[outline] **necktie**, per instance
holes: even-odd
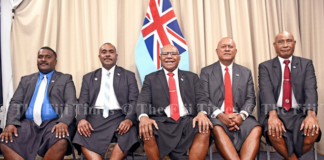
[[[282,104],[283,108],[285,108],[287,111],[290,110],[291,106],[291,96],[292,92],[291,87],[291,81],[290,72],[288,64],[290,63],[290,60],[286,60],[284,61],[285,65],[284,75],[283,86],[283,100]]]
[[[104,104],[104,108],[103,117],[106,118],[109,116],[109,93],[110,87],[109,82],[110,72],[108,72],[107,75],[108,78],[107,79],[105,82],[105,90],[104,94],[105,92],[104,97],[105,97]]]
[[[47,85],[47,78],[45,74],[42,80],[39,88],[38,91],[34,106],[33,113],[33,118],[35,123],[39,126],[40,126],[42,122],[41,113],[43,103],[45,95],[45,93]]]
[[[176,122],[180,117],[179,108],[177,92],[176,88],[175,79],[173,78],[174,74],[172,73],[168,73],[169,79],[169,86],[170,102],[170,106],[171,118],[175,120]]]
[[[226,69],[225,76],[225,114],[228,114],[233,113],[233,100],[232,91],[231,80],[230,75],[228,71],[228,69],[226,66],[225,71]]]

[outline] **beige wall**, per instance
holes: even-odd
[[[49,46],[58,52],[58,61],[57,70],[66,73],[72,74],[79,95],[82,77],[86,73],[92,71],[101,66],[97,56],[99,46],[105,42],[110,42],[116,45],[118,54],[118,65],[135,72],[138,80],[139,78],[135,62],[135,49],[149,1],[149,0],[53,0],[25,0],[16,10],[11,36],[12,60],[14,86],[16,89],[21,76],[37,72],[36,59],[38,49],[43,46]],[[232,37],[236,42],[238,50],[235,62],[251,69],[254,77],[255,86],[257,90],[258,64],[276,56],[272,45],[275,35],[281,31],[286,30],[292,33],[297,41],[295,55],[313,59],[318,82],[319,106],[318,118],[321,128],[324,128],[324,100],[322,99],[324,92],[322,80],[324,79],[322,62],[324,57],[320,50],[323,44],[324,29],[324,4],[323,0],[171,0],[177,18],[188,45],[189,51],[190,70],[200,75],[200,68],[213,63],[218,60],[215,50],[218,41],[223,37]],[[324,153],[324,140],[318,144],[319,153]]]

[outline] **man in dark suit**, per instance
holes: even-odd
[[[57,54],[50,47],[42,47],[38,53],[37,63],[39,72],[21,78],[19,85],[12,98],[8,110],[6,127],[1,135],[1,149],[4,155],[5,159],[21,159],[34,160],[37,154],[47,159],[62,159],[66,153],[67,149],[71,152],[71,140],[75,132],[75,111],[76,95],[75,88],[71,75],[55,71],[55,67],[57,62]]]
[[[276,150],[280,154],[286,159],[296,159],[311,149],[315,141],[319,141],[321,133],[316,115],[318,102],[316,78],[314,68],[311,60],[306,59],[299,57],[293,55],[294,49],[296,42],[292,34],[285,31],[278,34],[273,44],[278,56],[275,58],[264,62],[259,65],[259,82],[261,106],[261,113],[260,122],[263,128],[263,134],[267,140]]]
[[[135,107],[139,92],[134,73],[116,65],[118,55],[115,47],[109,43],[105,43],[100,48],[99,55],[98,55],[103,67],[87,74],[83,76],[82,86],[79,100],[77,120],[78,120],[78,134],[74,138],[73,143],[80,145],[82,151],[87,159],[101,159],[105,154],[109,145],[113,139],[117,139],[117,143],[114,148],[110,159],[123,159],[127,154],[129,150],[136,148],[139,143],[137,131],[135,124],[137,123]]]
[[[189,159],[199,160],[204,159],[207,153],[209,144],[209,127],[211,123],[207,116],[207,105],[208,101],[202,90],[198,76],[194,73],[178,69],[178,64],[180,60],[180,56],[178,50],[175,46],[169,44],[164,46],[161,51],[160,58],[163,69],[152,73],[146,76],[138,101],[136,111],[140,121],[139,129],[139,133],[144,142],[144,149],[149,159],[161,159],[167,155],[169,155],[171,159],[178,159],[187,152],[190,147]]]
[[[237,51],[235,42],[230,38],[222,38],[218,44],[216,51],[219,61],[202,69],[200,77],[202,86],[209,99],[209,104],[212,112],[211,121],[214,125],[213,130],[216,146],[218,150],[224,159],[229,159],[233,160],[238,159],[253,159],[257,153],[262,130],[259,124],[251,114],[255,106],[255,96],[254,85],[252,75],[250,70],[233,62]],[[239,152],[240,156],[236,153]]]

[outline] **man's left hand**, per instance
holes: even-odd
[[[198,123],[199,130],[200,134],[202,131],[204,135],[205,132],[207,135],[209,128],[209,126],[213,127],[213,125],[210,120],[205,114],[200,112],[201,113],[197,113],[199,114],[194,118],[192,124],[193,122],[193,127],[194,129],[197,121]]]
[[[236,127],[229,128],[229,130],[234,130],[235,131],[239,130],[239,126],[241,125],[243,121],[242,118],[239,113],[235,113],[235,116],[232,117],[232,121],[236,123]]]
[[[315,111],[308,111],[306,118],[304,119],[301,125],[301,126],[300,130],[304,130],[304,135],[306,136],[310,136],[310,135],[314,136],[315,134],[319,134],[319,128],[318,119],[317,119]]]
[[[52,132],[53,134],[55,130],[56,132],[56,138],[62,139],[60,138],[65,138],[65,133],[68,137],[69,136],[68,129],[68,128],[67,124],[61,122],[57,124],[52,128],[51,134]]]
[[[133,123],[131,120],[127,119],[123,121],[122,121],[119,126],[117,130],[118,132],[118,134],[122,135],[129,131],[130,127],[134,124]]]

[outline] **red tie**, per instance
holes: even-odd
[[[290,71],[288,65],[290,62],[290,60],[285,60],[284,63],[286,64],[284,72],[283,90],[283,99],[282,104],[283,108],[284,108],[288,111],[290,110],[291,106],[291,96],[292,92],[291,87],[291,82]]]
[[[233,100],[232,91],[231,80],[230,75],[228,71],[228,69],[226,66],[225,71],[226,69],[225,76],[225,114],[228,114],[233,113]]]
[[[170,102],[170,106],[171,118],[175,120],[176,121],[180,118],[179,109],[178,99],[176,87],[175,80],[173,77],[175,75],[172,73],[168,73],[169,77],[169,86]]]

